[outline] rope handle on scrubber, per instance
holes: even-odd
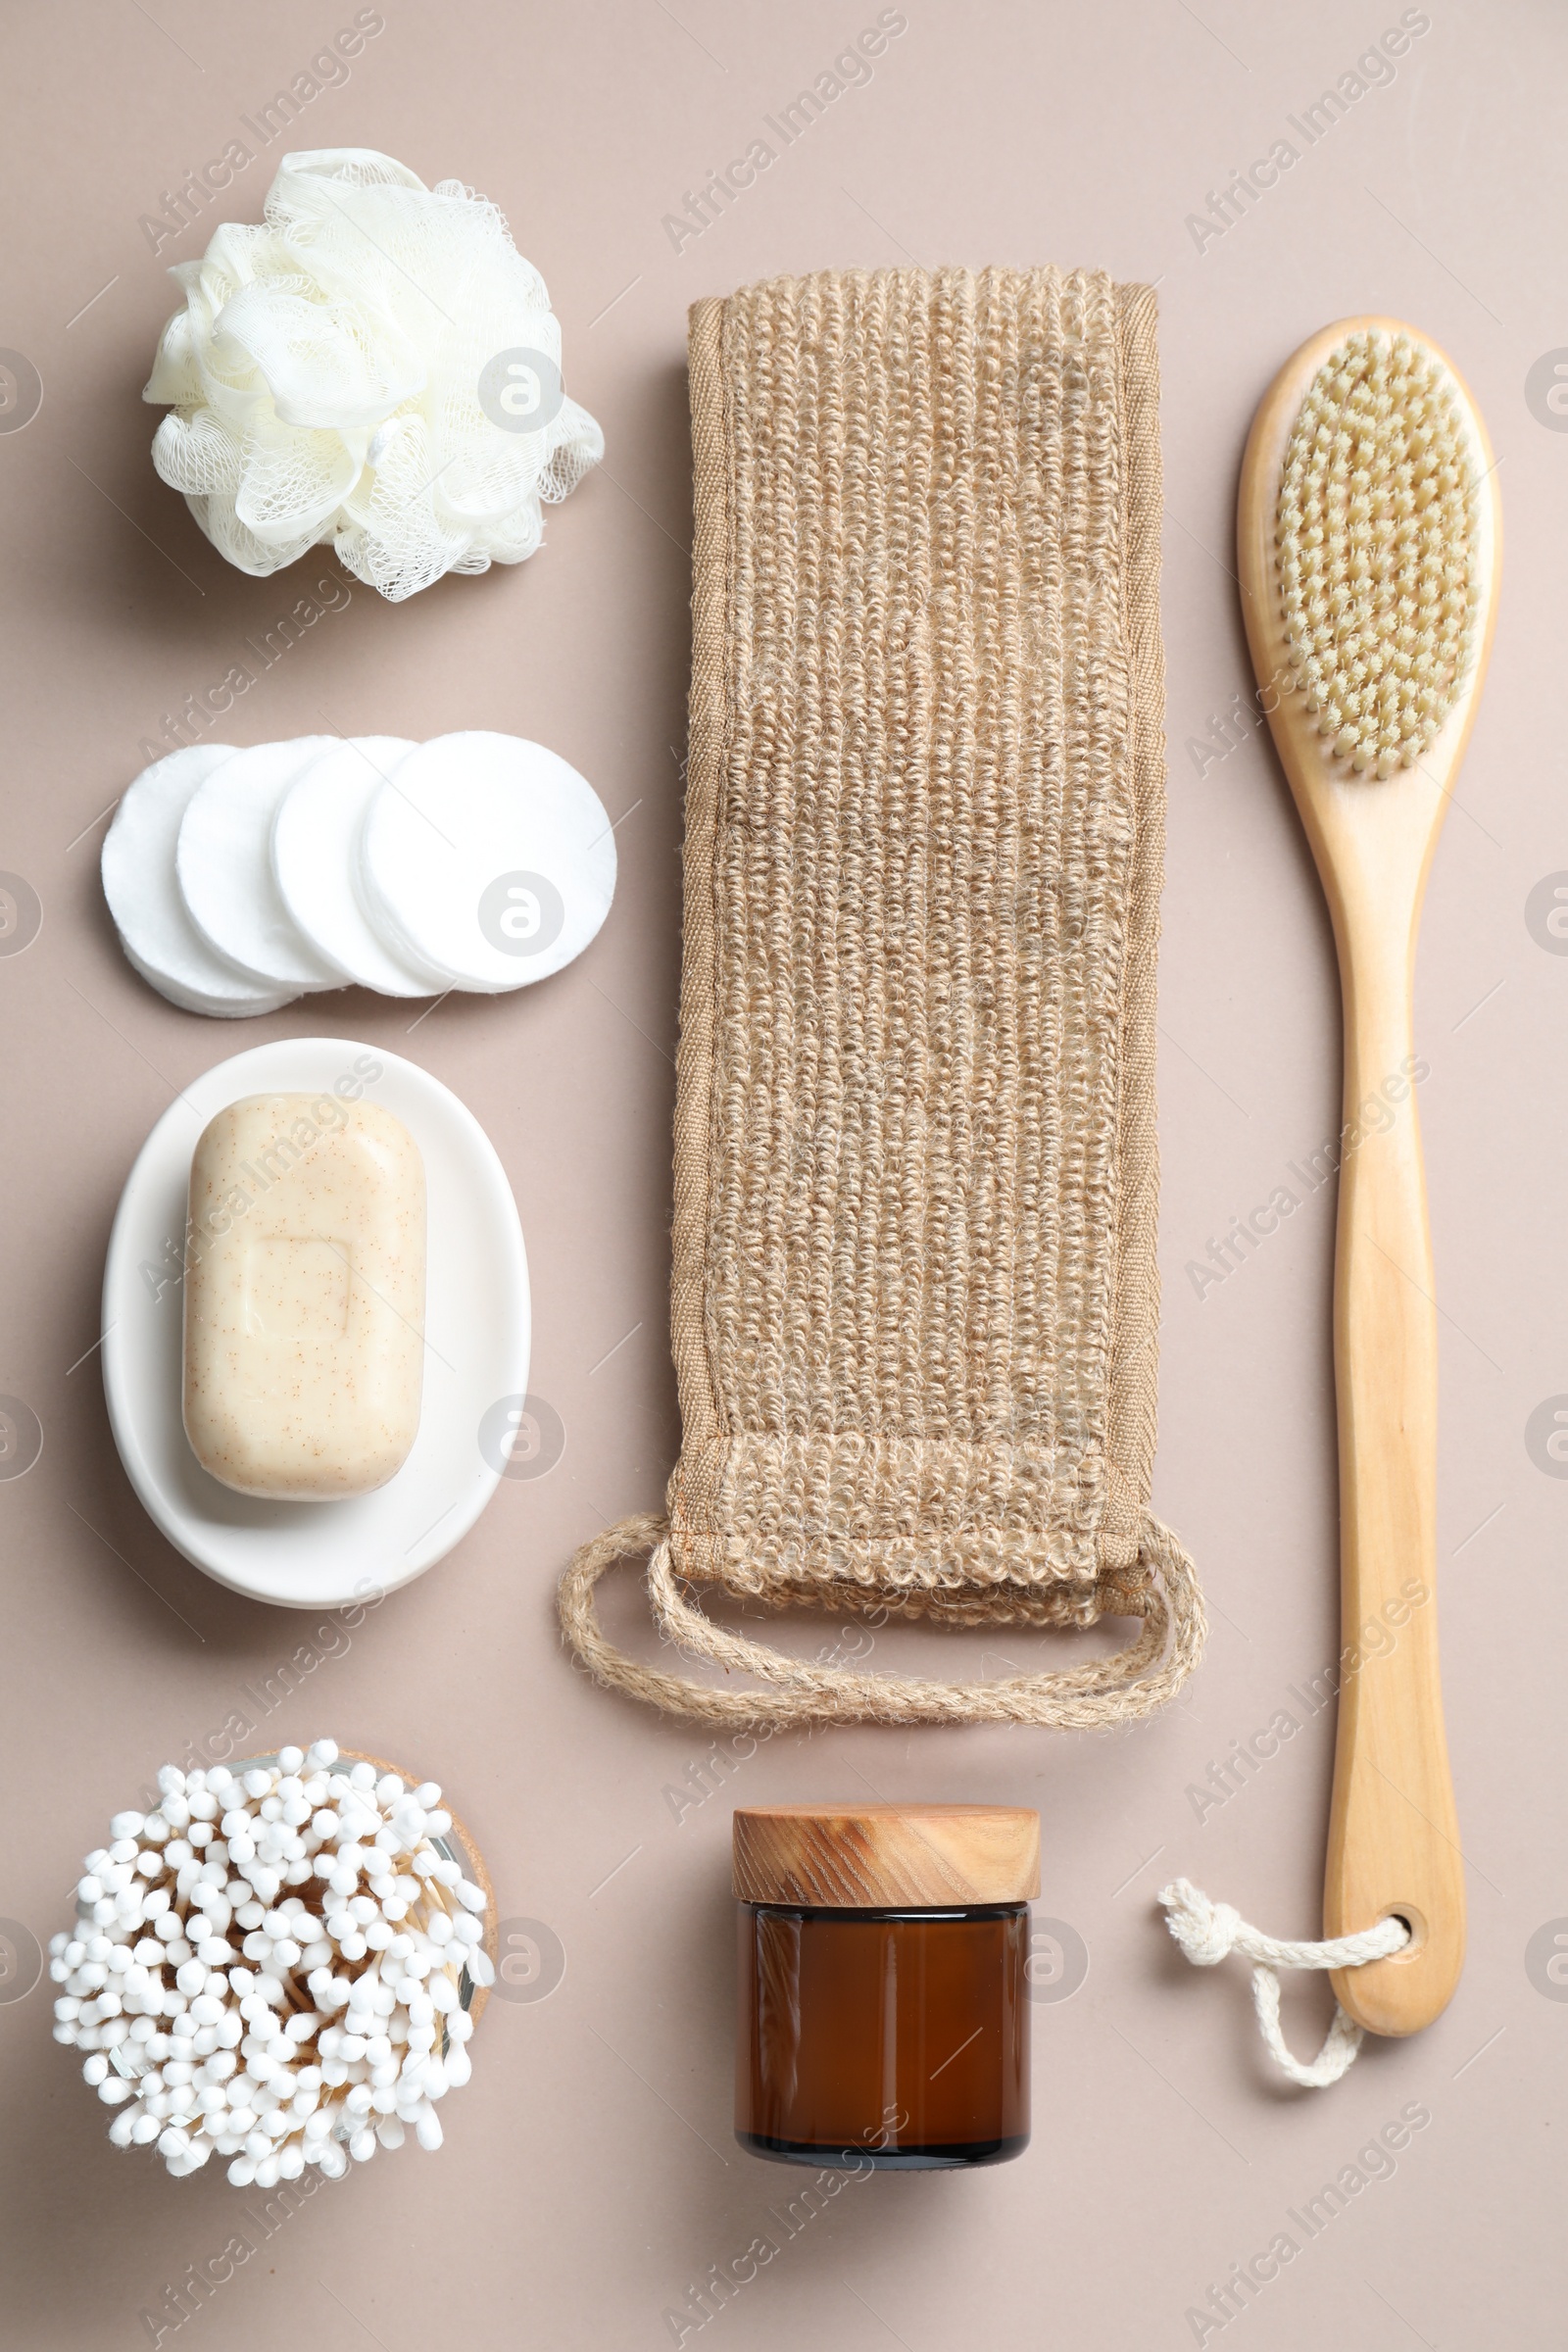
[[[1014,1721],[1062,1728],[1089,1728],[1147,1715],[1175,1693],[1201,1653],[1207,1622],[1192,1564],[1169,1531],[1146,1517],[1139,1565],[1156,1573],[1139,1593],[1144,1628],[1136,1642],[1111,1656],[1063,1671],[964,1684],[906,1679],[805,1662],[715,1625],[687,1598],[672,1567],[667,1520],[639,1513],[582,1545],[562,1578],[558,1606],[566,1640],[595,1680],[686,1719],[736,1725],[878,1721],[893,1724]],[[683,1653],[754,1675],[773,1688],[757,1691],[735,1691],[673,1674],[624,1655],[606,1639],[598,1621],[593,1589],[610,1568],[640,1551],[650,1552],[646,1579],[655,1615],[664,1636]]]
[[[1251,1989],[1263,2041],[1283,2072],[1301,2087],[1324,2087],[1339,2080],[1355,2061],[1364,2033],[1336,2001],[1334,2018],[1316,2059],[1305,2065],[1295,2057],[1284,2040],[1280,2018],[1281,1991],[1278,1969],[1336,1971],[1389,1957],[1409,1942],[1410,1930],[1402,1920],[1392,1916],[1350,1936],[1317,1942],[1275,1939],[1249,1925],[1231,1905],[1214,1902],[1185,1879],[1177,1879],[1158,1892],[1169,1932],[1195,1967],[1216,1966],[1234,1951],[1254,1962]]]

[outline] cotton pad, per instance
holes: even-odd
[[[128,961],[158,992],[182,1008],[234,1018],[274,1009],[294,993],[259,981],[215,952],[192,924],[175,878],[175,845],[182,818],[199,786],[235,756],[232,746],[205,744],[180,749],[143,770],[123,795],[104,844],[101,864],[104,893]]]
[[[294,1001],[297,992],[285,990],[267,994],[236,974],[237,985],[253,991],[242,997],[220,997],[184,987],[167,978],[144,962],[122,938],[122,948],[130,966],[170,1003],[178,1008],[209,1017],[238,1019],[271,1012]]]
[[[284,906],[310,947],[345,980],[396,998],[426,997],[449,986],[445,975],[413,964],[384,945],[366,917],[355,889],[359,837],[369,802],[416,747],[406,739],[372,736],[337,742],[304,770],[279,802],[271,837],[271,871]]]
[[[610,820],[595,791],[567,762],[538,744],[492,732],[472,731],[440,737],[416,749],[369,804],[362,836],[360,871],[367,910],[399,952],[435,967],[456,987],[495,994],[542,979],[565,965],[589,944],[605,919],[613,895],[617,858]]]
[[[273,819],[283,795],[310,761],[334,746],[336,737],[311,736],[287,743],[257,746],[234,754],[196,790],[178,830],[175,863],[179,891],[193,923],[210,945],[238,964],[255,980],[296,991],[341,986],[343,977],[311,948],[289,914],[271,875],[270,841]]]

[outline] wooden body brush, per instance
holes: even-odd
[[[1336,1996],[1354,2023],[1383,2035],[1410,2034],[1440,2015],[1458,1982],[1465,1945],[1464,1881],[1442,1713],[1436,1601],[1437,1322],[1417,1113],[1407,1086],[1385,1132],[1359,1114],[1371,1097],[1386,1104],[1411,1071],[1413,960],[1426,875],[1475,713],[1494,625],[1501,532],[1494,470],[1484,425],[1458,376],[1434,344],[1395,319],[1360,317],[1317,333],[1282,368],[1258,409],[1244,460],[1239,500],[1239,565],[1248,637],[1263,706],[1320,873],[1334,926],[1344,1002],[1344,1113],[1334,1316],[1341,1494],[1343,1672],[1325,1891],[1325,1935],[1339,1938],[1396,1914],[1412,1931],[1402,1951],[1334,1975]]]

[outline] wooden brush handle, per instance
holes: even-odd
[[[1445,1734],[1439,1670],[1436,1568],[1437,1319],[1415,1090],[1410,990],[1420,877],[1413,875],[1408,928],[1389,905],[1387,865],[1363,898],[1342,865],[1343,892],[1335,908],[1345,1004],[1345,1102],[1336,1262],[1335,1340],[1341,1484],[1342,1655],[1335,1777],[1325,1886],[1325,1935],[1331,1938],[1368,1928],[1394,1912],[1412,1927],[1412,1944],[1396,1956],[1334,1974],[1338,1999],[1357,2023],[1381,2035],[1407,2035],[1432,2022],[1449,2000],[1463,1966],[1466,1895]]]

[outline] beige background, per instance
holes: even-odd
[[[490,726],[538,736],[584,769],[621,823],[617,906],[586,958],[521,998],[419,1010],[355,995],[226,1027],[171,1010],[120,959],[96,884],[101,814],[139,764],[137,743],[334,565],[320,556],[269,582],[227,570],[151,469],[141,386],[172,294],[163,267],[201,252],[219,209],[153,255],[138,220],[354,17],[348,4],[77,3],[6,14],[1,336],[42,373],[41,413],[1,442],[9,687],[0,862],[38,892],[42,934],[0,969],[5,1067],[0,1383],[42,1421],[42,1459],[0,1493],[5,1581],[1,1913],[44,1943],[107,1814],[260,1689],[315,1626],[230,1596],[170,1551],[138,1509],[112,1448],[92,1348],[107,1228],[133,1153],[183,1079],[264,1037],[336,1031],[414,1055],[473,1106],[511,1172],[534,1270],[534,1387],[564,1418],[565,1456],[547,1478],[507,1483],[460,1551],[350,1632],[265,1723],[265,1744],[324,1730],[440,1776],[485,1845],[507,1919],[545,1922],[567,1960],[548,1999],[493,2003],[440,2158],[385,2157],[292,2216],[166,2345],[656,2347],[692,2282],[740,2254],[807,2177],[754,2162],[729,2141],[728,1791],[679,1812],[669,1796],[710,1743],[590,1689],[559,1652],[552,1587],[572,1546],[614,1515],[658,1500],[677,1438],[664,1311],[690,487],[682,351],[686,304],[761,274],[829,265],[1055,260],[1161,283],[1172,807],[1160,1013],[1165,1311],[1158,1504],[1194,1549],[1214,1609],[1209,1659],[1177,1707],[1122,1737],[853,1731],[761,1750],[731,1784],[749,1799],[883,1792],[1038,1802],[1046,1818],[1043,1913],[1072,1924],[1092,1957],[1081,1990],[1036,2011],[1034,2147],[998,2173],[852,2184],[701,2331],[728,2345],[1148,2347],[1195,2340],[1186,2313],[1411,2101],[1432,2121],[1224,2333],[1272,2350],[1560,2345],[1567,2007],[1526,1945],[1567,1912],[1563,1576],[1568,1491],[1526,1453],[1527,1417],[1568,1385],[1562,1177],[1568,965],[1526,928],[1527,895],[1568,861],[1559,720],[1568,442],[1526,405],[1531,365],[1568,340],[1563,266],[1565,34],[1550,6],[1430,0],[1430,30],[1236,225],[1199,250],[1185,220],[1399,18],[1393,0],[1320,6],[906,2],[907,30],[719,221],[675,251],[661,220],[876,17],[871,0],[604,0],[571,8],[384,5],[384,28],[228,194],[228,216],[254,220],[283,145],[371,144],[497,199],[563,318],[569,387],[605,424],[609,464],[553,517],[538,560],[389,607],[359,587],[245,699],[233,738]],[[1316,1934],[1332,1725],[1326,1710],[1201,1822],[1189,1791],[1336,1649],[1327,1189],[1201,1299],[1183,1269],[1336,1124],[1337,989],[1316,883],[1267,745],[1250,740],[1199,774],[1188,745],[1250,680],[1227,560],[1237,467],[1250,412],[1280,360],[1323,321],[1369,309],[1407,315],[1448,347],[1480,399],[1501,462],[1508,567],[1492,678],[1430,890],[1418,1016],[1443,1330],[1443,1605],[1451,1735],[1470,1872],[1472,1958],[1450,2013],[1414,2044],[1372,2046],[1339,2088],[1293,2094],[1263,2071],[1241,1963],[1199,1977],[1167,1944],[1152,1895],[1179,1868],[1279,1934]],[[108,2148],[104,2115],[49,2037],[48,1984],[0,2005],[6,2343],[37,2352],[109,2352],[153,2338],[143,2316],[261,2200]],[[1318,1984],[1287,2003],[1303,2051],[1327,2015]]]

